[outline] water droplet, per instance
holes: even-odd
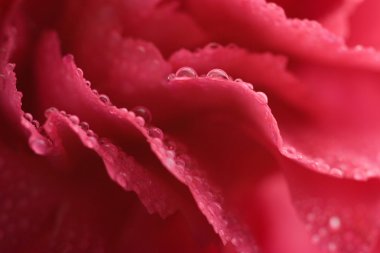
[[[79,124],[81,128],[85,131],[89,130],[89,124],[87,122],[83,121],[84,122],[80,122]]]
[[[89,87],[91,87],[91,82],[87,80],[86,79],[85,84]]]
[[[91,136],[87,138],[84,143],[88,146],[87,147],[91,148],[95,147],[96,143],[97,143],[97,139],[95,137]]]
[[[120,108],[120,111],[123,113],[128,113],[128,112],[127,108]]]
[[[162,140],[164,137],[164,135],[161,129],[155,127],[151,127],[153,128],[150,128],[148,132],[149,136],[153,138],[157,138]]]
[[[47,109],[47,111],[46,109],[44,113],[45,117],[49,117],[49,115],[53,113],[57,113],[58,111],[58,109],[54,107],[51,107]]]
[[[30,139],[29,143],[31,147],[36,154],[43,155],[47,154],[51,149],[52,147],[52,145],[50,141],[40,138],[33,138],[35,139]]]
[[[309,222],[313,222],[315,220],[316,216],[314,213],[308,213],[306,217],[306,218]]]
[[[286,156],[295,157],[297,154],[297,152],[295,148],[290,146],[285,146],[287,147],[283,147],[282,151],[284,152]]]
[[[33,116],[29,113],[24,113],[24,115],[23,115],[25,119],[31,122],[33,120]]]
[[[343,173],[342,170],[341,170],[338,168],[332,168],[330,171],[331,175],[333,175],[337,177],[343,177]]]
[[[138,46],[137,48],[141,53],[145,53],[146,51],[144,47],[142,46]]]
[[[98,97],[99,93],[96,89],[92,89],[92,92],[96,95],[97,95]]]
[[[116,178],[115,179],[118,184],[124,188],[126,187],[126,176],[125,172],[119,172],[116,176]]]
[[[77,71],[80,77],[83,77],[83,70],[79,68],[77,68]]]
[[[68,117],[70,121],[74,124],[79,124],[80,121],[78,117],[74,115],[71,115]]]
[[[189,67],[183,67],[179,69],[178,69],[175,75],[176,79],[188,79],[197,77],[197,73],[196,72],[193,68]]]
[[[169,81],[175,79],[176,75],[172,73],[170,74],[169,74],[167,78],[168,80]]]
[[[110,100],[108,96],[107,95],[101,94],[100,96],[99,94],[99,99],[104,103],[109,105],[110,104]]]
[[[327,249],[331,252],[335,252],[337,249],[337,245],[335,243],[331,242],[330,242],[327,247],[329,248]]]
[[[146,108],[142,106],[137,106],[132,109],[132,111],[136,116],[137,117],[141,117],[144,121],[145,124],[150,124],[152,117],[150,111]]]
[[[311,237],[311,242],[314,244],[318,244],[320,240],[320,239],[319,235],[315,234]]]
[[[341,222],[340,218],[336,216],[332,216],[331,218],[330,216],[329,222],[329,226],[331,230],[339,230],[341,226]]]
[[[36,120],[32,120],[31,123],[37,128],[41,127],[40,126],[40,123]]]
[[[179,155],[181,156],[177,156],[176,160],[175,158],[175,164],[176,162],[177,166],[182,167],[189,167],[190,165],[190,158],[184,155]]]
[[[238,82],[242,82],[244,81],[240,78],[237,78],[233,81]]]
[[[266,94],[262,92],[256,92],[257,98],[261,104],[267,104],[268,102],[268,98]]]
[[[89,129],[89,130],[86,131],[86,134],[89,136],[93,137],[97,137],[97,134],[93,131]]]
[[[207,74],[207,77],[210,78],[217,79],[230,80],[230,77],[229,76],[224,70],[220,69],[214,69],[210,70]]]
[[[206,48],[213,49],[217,49],[222,47],[219,43],[213,42],[209,43],[206,47]]]
[[[250,83],[245,83],[246,87],[251,90],[254,90],[254,86]]]

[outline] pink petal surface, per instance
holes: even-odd
[[[342,38],[330,32],[314,21],[294,19],[286,19],[283,10],[277,6],[268,4],[262,0],[217,1],[213,0],[202,1],[196,0],[190,0],[187,5],[189,10],[200,23],[213,35],[213,40],[225,43],[232,42],[244,47],[251,49],[261,49],[284,53],[288,54],[294,57],[325,63],[365,67],[379,69],[379,54],[369,49],[360,48],[352,49],[347,48]],[[222,26],[217,24],[225,24]]]
[[[0,248],[5,252],[43,252],[124,252],[126,248],[135,252],[180,252],[200,252],[209,246],[210,240],[194,242],[196,229],[201,229],[204,237],[208,232],[201,217],[190,213],[194,210],[187,207],[187,218],[177,214],[163,220],[157,216],[148,214],[134,195],[127,193],[108,178],[100,158],[82,145],[80,141],[86,146],[94,150],[102,157],[111,177],[115,176],[113,169],[117,169],[117,165],[112,164],[112,155],[117,162],[127,165],[118,151],[110,154],[107,148],[116,148],[103,142],[104,148],[83,130],[73,123],[73,116],[68,117],[57,114],[49,110],[48,119],[44,126],[44,131],[52,141],[54,146],[47,156],[36,156],[24,146],[15,148],[11,146],[1,146],[1,191],[6,198],[1,198],[1,215]],[[41,138],[39,134],[30,122],[22,118],[20,113],[19,121],[31,132],[31,138]],[[20,97],[19,93],[4,94],[10,95],[1,101],[8,103]],[[147,196],[143,189],[132,182],[130,186],[141,196]],[[15,89],[15,81],[4,84],[4,90]],[[144,178],[139,184],[149,183],[149,177],[145,177],[146,173],[140,173]],[[11,107],[21,113],[21,102]],[[127,168],[139,174],[137,165]],[[174,234],[182,239],[171,240]],[[160,193],[160,187],[155,187],[155,193]],[[126,182],[119,181],[122,186],[127,187]],[[126,170],[126,176],[134,175]],[[218,248],[218,242],[214,240],[214,245]],[[176,198],[170,195],[170,202]],[[149,206],[146,198],[142,201]],[[191,220],[192,224],[187,223],[187,219]],[[157,209],[161,210],[159,206],[153,206]],[[141,244],[142,239],[147,243]]]
[[[79,57],[79,64],[86,60],[83,54],[86,50],[99,53],[103,43],[107,43],[104,35],[114,31],[118,31],[124,36],[141,39],[152,42],[159,47],[161,51],[166,55],[182,47],[193,48],[204,43],[208,37],[205,33],[194,21],[189,15],[179,10],[179,3],[163,3],[157,4],[162,1],[142,1],[138,4],[128,3],[119,0],[111,1],[84,1],[80,3],[76,1],[71,1],[67,2],[63,14],[61,27],[64,34],[69,34],[69,36],[64,36],[66,39],[63,44]],[[90,46],[92,46],[83,51],[83,47]]]
[[[373,47],[379,50],[380,44],[380,37],[377,32],[376,28],[378,23],[378,13],[380,9],[380,5],[378,1],[374,0],[366,0],[361,3],[353,14],[350,18],[349,22],[350,26],[350,30],[348,39],[347,43],[351,45],[359,44],[365,46],[369,47]]]

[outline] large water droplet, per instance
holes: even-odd
[[[52,147],[52,145],[50,141],[40,138],[34,138],[29,141],[29,143],[31,147],[36,154],[43,155],[47,154],[51,149]]]
[[[208,79],[209,78],[218,79],[226,80],[230,80],[230,78],[228,74],[223,70],[221,69],[214,69],[210,70],[207,74]]]
[[[150,111],[146,108],[142,106],[137,106],[132,109],[132,111],[137,117],[141,117],[144,120],[145,124],[150,124],[152,117]]]
[[[178,69],[175,75],[176,79],[188,79],[197,77],[197,73],[196,72],[193,68],[189,67],[183,67],[179,69]]]
[[[266,94],[262,92],[258,92],[256,93],[257,97],[257,98],[261,104],[267,104],[268,102],[268,98]]]
[[[153,128],[150,128],[148,132],[150,137],[155,138],[161,139],[161,141],[164,137],[164,135],[161,129],[155,127],[151,127]]]

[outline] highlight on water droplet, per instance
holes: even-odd
[[[266,94],[262,92],[256,92],[257,99],[258,99],[260,103],[265,104],[269,103],[268,102],[268,98]]]
[[[133,108],[132,111],[134,113],[136,117],[140,117],[144,120],[144,124],[150,124],[152,117],[150,111],[146,108],[142,106],[137,106]]]
[[[224,70],[220,69],[214,69],[210,70],[207,74],[206,77],[215,79],[230,80],[231,78],[229,76]]]
[[[51,149],[52,148],[52,144],[49,140],[40,138],[33,138],[29,140],[29,143],[31,147],[36,154],[43,155],[47,154]]]
[[[189,67],[183,67],[179,69],[178,69],[175,75],[175,79],[187,79],[196,78],[198,76],[196,72],[193,68]]]
[[[148,133],[150,137],[160,139],[162,140],[164,137],[164,135],[161,129],[155,127],[151,127],[150,129],[149,127]]]

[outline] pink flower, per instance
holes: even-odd
[[[81,253],[142,253],[146,252],[255,253],[374,253],[379,252],[380,148],[380,37],[378,30],[380,3],[376,0],[347,0],[327,1],[275,0],[278,5],[260,0],[54,0],[0,0],[0,253]]]

